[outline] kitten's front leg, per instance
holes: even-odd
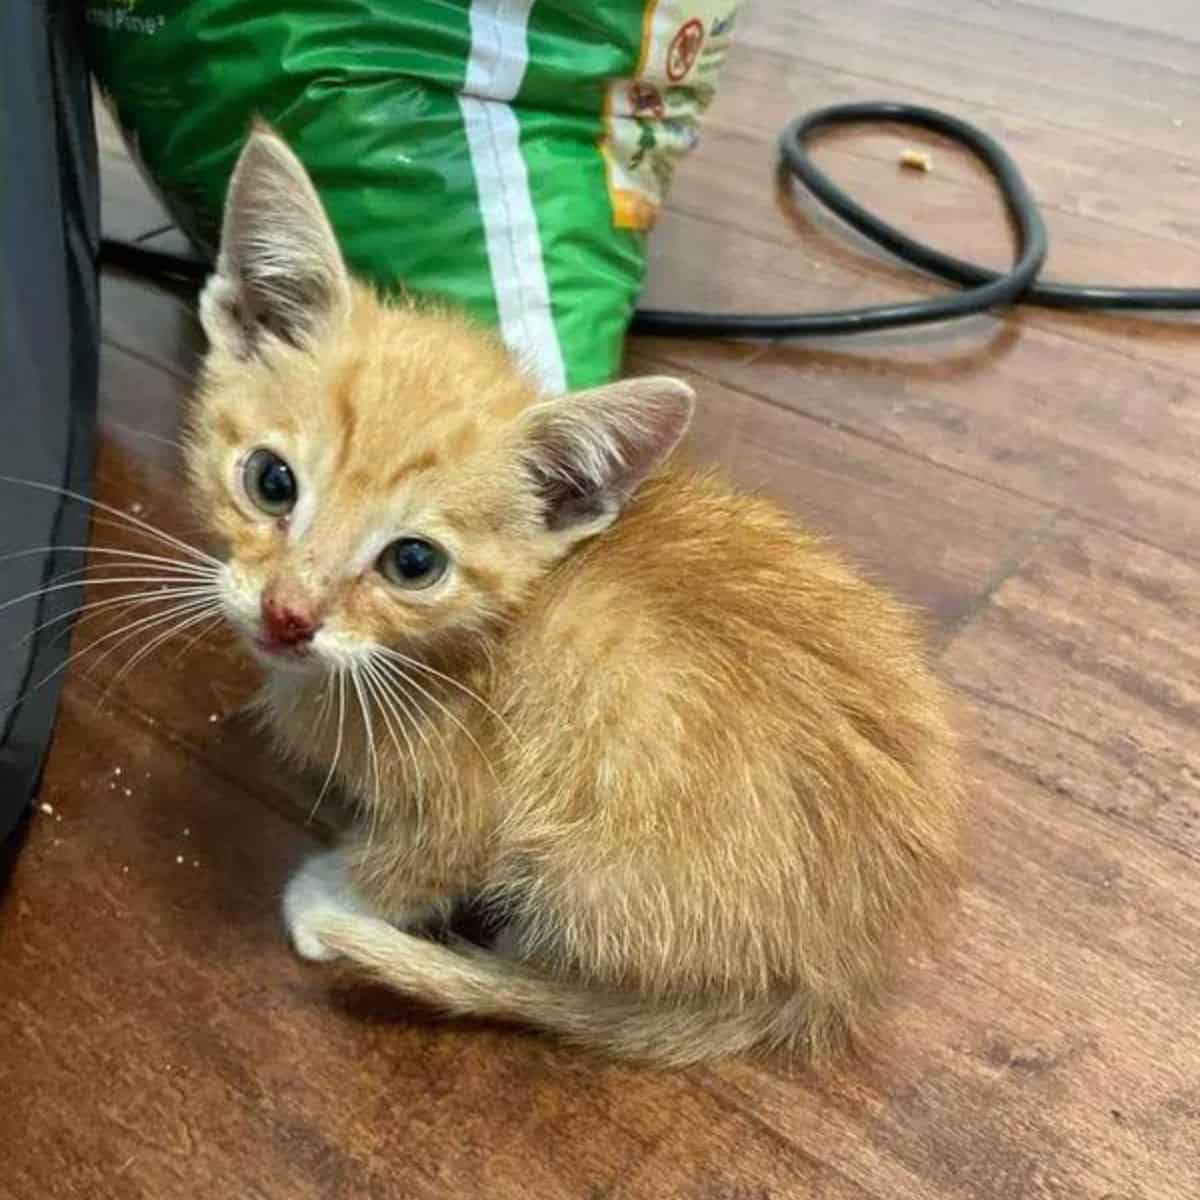
[[[355,884],[350,872],[351,848],[344,847],[312,856],[296,871],[285,887],[283,901],[284,920],[296,954],[307,960],[321,962],[333,960],[337,955],[323,944],[314,931],[326,916],[363,916],[386,920],[404,927],[420,924],[441,913],[449,906],[439,902],[417,904],[400,912],[381,913],[364,898]]]

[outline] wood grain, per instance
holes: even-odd
[[[0,901],[0,1196],[21,1199],[234,1196],[255,1200],[467,1197],[661,1200],[1188,1200],[1200,1194],[1200,689],[1200,486],[1200,338],[1194,325],[1028,311],[909,333],[788,348],[634,339],[627,370],[685,373],[701,396],[690,452],[778,499],[929,615],[944,676],[958,689],[972,743],[971,878],[951,940],[939,956],[909,963],[869,1054],[820,1078],[779,1061],[739,1061],[671,1074],[599,1064],[516,1030],[436,1023],[395,998],[289,956],[276,913],[281,881],[338,819],[329,805],[307,825],[315,785],[279,766],[242,712],[255,673],[218,633],[179,656],[168,644],[118,679],[121,654],[88,673],[104,649],[105,619],[82,625],[41,801]],[[787,118],[823,103],[891,95],[941,105],[989,128],[1018,156],[1048,214],[1056,275],[1122,282],[1199,283],[1200,39],[1184,0],[1035,0],[999,5],[986,0],[750,0],[703,146],[682,169],[652,246],[647,300],[684,307],[819,308],[934,292],[941,287],[889,262],[774,183],[774,138]],[[176,297],[116,274],[105,277],[99,498],[190,538],[176,445],[201,344],[193,311]],[[913,136],[883,127],[823,141],[818,158],[865,202],[942,247],[998,265],[1011,249],[1002,215],[975,163],[935,141],[932,175],[900,173],[895,160]],[[107,124],[102,131],[107,231],[169,244],[173,233]],[[140,547],[138,536],[98,522],[97,545]]]
[[[1040,720],[1076,758],[1089,746],[1098,760],[1084,771],[1053,760],[1041,765],[1043,775],[1061,796],[1137,825],[1200,860],[1200,746],[1195,735],[1200,716],[1200,657],[1194,632],[1200,624],[1200,570],[1195,563],[1109,533],[1066,522],[995,594],[972,628],[949,648],[943,661],[949,677],[981,698]]]

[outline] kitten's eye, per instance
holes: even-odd
[[[259,509],[273,516],[280,516],[290,512],[296,503],[297,487],[292,470],[282,458],[267,449],[258,449],[251,454],[243,469],[243,485],[248,496]]]
[[[429,541],[419,538],[402,538],[385,547],[378,561],[379,570],[391,582],[406,589],[417,590],[431,586],[443,576],[448,566],[448,557],[442,549]]]

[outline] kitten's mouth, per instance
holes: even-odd
[[[308,643],[289,643],[277,641],[262,635],[253,638],[253,643],[258,650],[271,656],[295,659],[307,657],[311,654],[311,649]]]
[[[299,668],[311,667],[317,657],[310,642],[296,643],[281,642],[262,634],[255,634],[248,639],[252,652],[265,664],[273,667],[288,666]]]

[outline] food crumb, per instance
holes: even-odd
[[[39,806],[40,811],[48,815],[53,814],[54,810],[51,804],[43,801]]]
[[[118,766],[114,768],[114,775],[119,776],[122,774],[122,767]]]
[[[128,865],[123,865],[121,869],[123,874],[127,874],[129,870]]]
[[[180,865],[184,864],[184,857],[181,855],[176,855],[176,863]]]
[[[215,712],[210,713],[208,719],[209,723],[216,723],[219,719],[219,715]]]
[[[141,514],[143,507],[140,502],[134,502],[131,506],[130,511],[134,516]]]
[[[183,836],[190,836],[190,827],[185,827],[183,830]]]
[[[62,815],[60,814],[56,814],[55,820],[60,823],[62,819]]]
[[[123,789],[125,797],[132,797],[132,790],[127,787]]]
[[[899,162],[901,166],[927,173],[932,172],[932,159],[929,153],[912,149],[906,149],[900,154]]]
[[[194,868],[198,868],[200,865],[199,860],[193,860],[192,864]]]

